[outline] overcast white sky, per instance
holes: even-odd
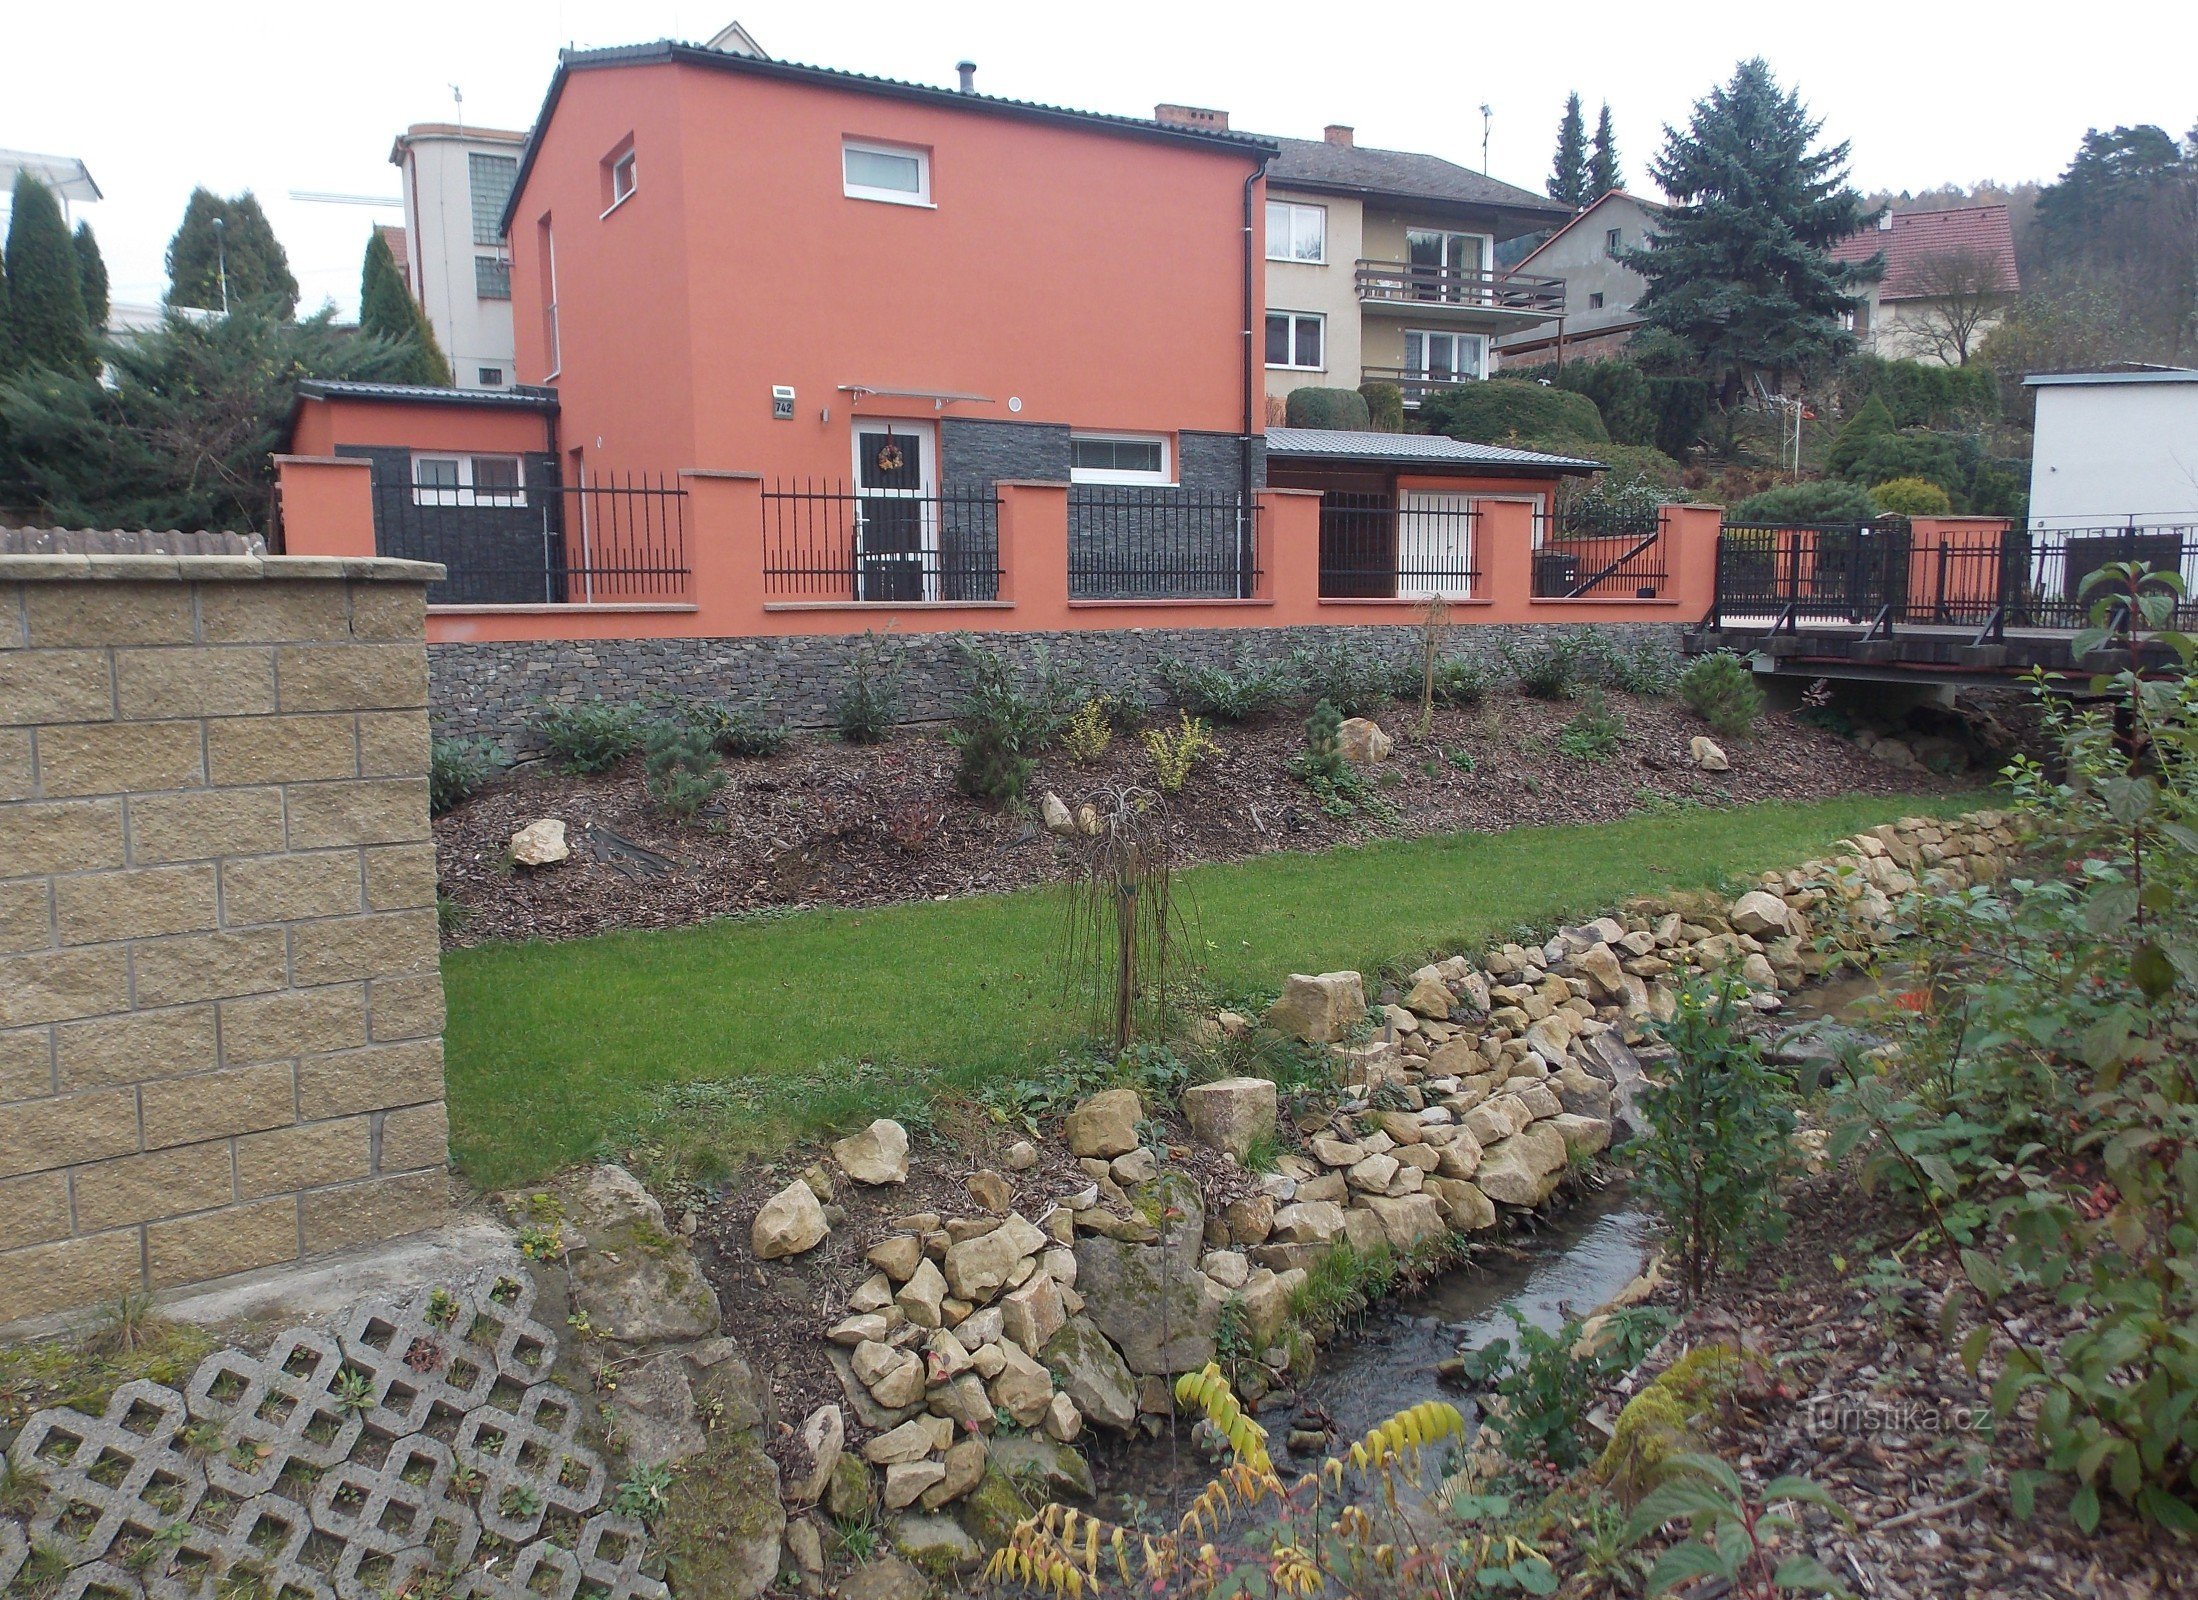
[[[166,288],[161,257],[192,186],[258,192],[288,250],[308,310],[328,298],[353,315],[368,225],[398,212],[293,202],[292,189],[395,196],[390,140],[407,124],[452,116],[451,83],[462,85],[467,122],[521,129],[537,111],[559,48],[707,36],[735,16],[777,57],[951,86],[957,58],[974,58],[982,91],[1139,116],[1161,99],[1226,108],[1243,130],[1316,137],[1326,122],[1354,123],[1360,143],[1428,151],[1478,167],[1483,100],[1494,108],[1489,167],[1497,177],[1540,190],[1566,91],[1612,104],[1626,175],[1637,184],[1660,132],[1743,55],[1762,53],[1824,120],[1828,137],[1853,141],[1855,182],[1896,189],[2057,175],[2087,127],[2151,121],[2180,134],[2198,120],[2198,84],[2189,71],[2198,32],[2188,0],[2130,0],[2087,19],[2037,5],[1997,8],[1935,0],[1863,9],[1696,0],[1682,7],[1584,0],[1541,6],[1311,4],[1211,5],[1182,0],[394,0],[352,6],[237,0],[221,5],[0,0],[0,146],[83,157],[107,198],[78,210],[100,236],[119,300],[157,300]]]

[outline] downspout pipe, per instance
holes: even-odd
[[[1242,399],[1240,440],[1240,598],[1251,598],[1256,564],[1255,474],[1253,460],[1258,347],[1255,342],[1260,319],[1255,220],[1255,191],[1264,176],[1270,156],[1262,152],[1242,187],[1243,348],[1241,365]]]

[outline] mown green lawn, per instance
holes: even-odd
[[[1055,890],[859,911],[819,911],[562,942],[490,945],[446,954],[448,1077],[454,1151],[466,1176],[488,1189],[532,1180],[589,1155],[616,1122],[642,1111],[662,1087],[701,1080],[757,1079],[739,1139],[758,1150],[847,1119],[1028,1069],[1077,1041],[1089,1024],[1083,1004],[1064,996],[1054,959],[1063,911]],[[1844,834],[1905,814],[1958,812],[1987,802],[1973,795],[1825,801],[1637,816],[1618,823],[1431,837],[1198,868],[1181,879],[1198,961],[1218,995],[1272,994],[1286,972],[1395,967],[1608,907],[1633,894],[1702,886],[1806,858]]]

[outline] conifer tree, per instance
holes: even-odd
[[[1649,172],[1672,202],[1646,248],[1624,251],[1623,259],[1648,280],[1639,307],[1648,325],[1679,336],[1713,376],[1721,403],[1730,408],[1757,373],[1772,379],[1846,353],[1856,342],[1840,321],[1862,302],[1857,292],[1882,276],[1882,258],[1858,264],[1834,262],[1829,249],[1876,218],[1846,180],[1849,145],[1815,146],[1821,127],[1793,92],[1780,88],[1765,60],[1741,62],[1730,79],[1696,104],[1686,129],[1671,129]]]
[[[393,381],[443,387],[452,385],[451,370],[422,307],[412,294],[383,233],[377,228],[371,232],[362,269],[360,331],[405,347],[408,354]]]
[[[94,335],[105,331],[111,311],[109,276],[96,240],[88,222],[79,222],[73,236],[73,244],[78,266],[80,287],[89,326]]]
[[[1552,173],[1546,187],[1550,198],[1577,209],[1589,201],[1586,139],[1580,95],[1573,93],[1567,96],[1566,108],[1560,126]]]
[[[9,292],[9,314],[15,362],[19,367],[43,367],[57,370],[88,371],[95,367],[90,326],[86,317],[75,251],[58,201],[51,188],[28,172],[20,172],[13,187],[11,220],[5,250]]]
[[[0,378],[10,373],[16,365],[10,306],[11,302],[5,266],[4,251],[0,251]]]
[[[1602,104],[1588,159],[1588,187],[1590,201],[1623,186],[1610,107],[1607,101]]]
[[[192,191],[183,220],[168,246],[167,265],[170,278],[169,305],[223,311],[225,282],[227,310],[267,301],[282,318],[294,318],[299,291],[285,254],[255,196],[250,192],[223,199],[202,188]]]

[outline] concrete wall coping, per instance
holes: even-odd
[[[0,583],[90,581],[178,582],[281,581],[327,580],[424,584],[441,580],[446,574],[441,564],[394,559],[289,556],[58,554],[0,555]]]

